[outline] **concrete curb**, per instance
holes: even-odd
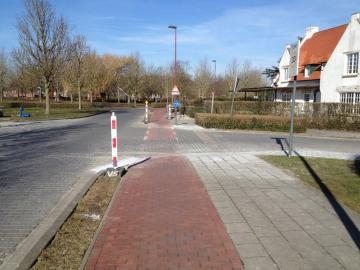
[[[84,176],[74,185],[72,189],[65,193],[57,204],[32,232],[17,246],[15,251],[4,260],[3,264],[0,265],[0,270],[11,270],[15,269],[20,270],[24,269],[29,269],[42,251],[53,237],[71,213],[78,203],[94,182],[103,172],[102,170],[94,175],[90,175]]]
[[[94,247],[96,241],[102,229],[105,224],[106,219],[109,213],[114,201],[116,196],[121,188],[123,184],[126,180],[122,180],[122,176],[121,178],[114,193],[113,194],[111,200],[103,217],[97,229],[89,246],[83,258],[81,266],[80,265],[79,270],[83,270],[84,269]]]

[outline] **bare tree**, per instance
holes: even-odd
[[[5,82],[8,70],[8,64],[6,55],[3,49],[1,50],[0,51],[0,102],[3,102],[4,90],[5,86]]]
[[[229,91],[233,91],[234,81],[237,75],[238,77],[240,73],[240,66],[238,61],[235,57],[230,64],[227,67],[224,78],[227,83],[228,92]]]
[[[20,49],[24,52],[27,65],[37,67],[41,73],[44,83],[46,102],[45,114],[50,114],[50,109],[49,88],[57,73],[64,62],[68,46],[68,27],[63,17],[56,17],[53,8],[47,0],[25,0],[25,13],[24,17],[18,19],[17,29],[18,27]]]
[[[85,77],[87,88],[88,86],[90,100],[91,104],[93,101],[93,96],[99,93],[101,89],[101,86],[105,71],[105,69],[101,58],[97,56],[96,52],[92,50],[86,57],[84,62],[85,72]]]
[[[252,66],[250,61],[245,61],[242,66],[241,70],[240,71],[240,87],[242,88],[246,88],[261,87],[265,85],[266,85],[266,83],[261,69],[256,68]]]
[[[124,77],[125,89],[132,95],[134,103],[134,106],[136,106],[136,100],[138,96],[142,91],[141,87],[143,86],[142,82],[144,78],[144,64],[141,59],[139,54],[134,54],[129,57],[126,67],[126,70],[124,70]]]
[[[71,45],[72,59],[73,70],[75,73],[77,92],[78,92],[79,110],[83,109],[82,108],[82,105],[81,92],[85,84],[85,65],[84,63],[87,56],[89,55],[90,51],[89,47],[87,44],[86,39],[85,37],[81,35],[77,35],[74,39]]]
[[[208,94],[212,80],[213,75],[212,72],[209,61],[207,59],[203,59],[202,61],[201,59],[195,71],[195,79],[196,87],[198,91],[199,95],[198,98],[203,98]]]
[[[193,88],[193,82],[192,78],[190,74],[191,67],[189,62],[187,61],[178,61],[177,64],[177,85],[180,91],[180,93],[183,98],[196,95],[196,93],[193,93],[194,89]]]

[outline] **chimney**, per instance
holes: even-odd
[[[306,28],[305,32],[305,36],[304,39],[308,39],[312,37],[314,33],[315,34],[317,32],[319,32],[319,27],[314,26]]]
[[[351,17],[351,22],[358,22],[360,25],[360,13],[358,12],[354,13],[353,13]]]

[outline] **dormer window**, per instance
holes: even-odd
[[[309,64],[311,65],[306,65],[305,68],[304,73],[304,77],[310,77],[310,76],[313,72],[314,71],[316,66],[314,65],[313,65]]]
[[[356,74],[358,74],[359,62],[359,53],[351,53],[347,54],[347,74],[351,75]]]

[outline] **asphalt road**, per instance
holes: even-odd
[[[87,172],[94,167],[106,164],[111,162],[110,125],[110,113],[86,118],[71,120],[61,120],[41,122],[28,125],[4,128],[0,128],[0,260],[13,251],[18,243],[22,241],[56,204],[63,195],[67,191]],[[164,134],[160,134],[155,121],[148,125],[142,124],[143,114],[143,109],[122,109],[117,111],[119,140],[119,158],[137,155],[149,155],[167,153],[200,153],[223,152],[247,152],[268,153],[272,151],[281,153],[282,149],[286,150],[286,134],[250,132],[202,130],[190,123],[183,122],[172,130],[171,126]],[[324,157],[327,153],[346,154],[353,156],[360,156],[360,139],[305,137],[301,135],[295,138],[295,149],[309,153],[321,153]]]
[[[0,260],[13,251],[17,244],[26,237],[56,204],[65,192],[69,190],[81,177],[85,173],[97,165],[111,162],[110,125],[110,114],[102,114],[93,117],[71,120],[64,120],[50,121],[21,126],[0,129]],[[122,109],[117,111],[120,127],[123,132],[119,132],[123,138],[134,144],[143,140],[143,135],[146,129],[140,122],[142,118],[142,110],[128,110]]]

